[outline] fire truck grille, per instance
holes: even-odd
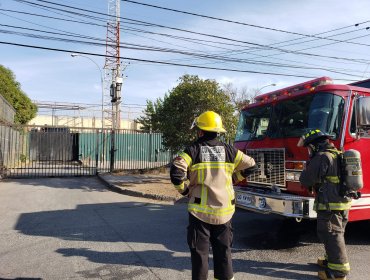
[[[285,182],[285,149],[248,149],[247,154],[252,157],[255,161],[258,168],[255,172],[250,175],[247,179],[249,183],[253,183],[267,185],[271,186],[273,185],[281,187],[286,187]]]

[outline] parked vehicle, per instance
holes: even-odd
[[[247,105],[241,112],[234,145],[254,158],[259,168],[241,185],[235,186],[236,196],[236,206],[245,209],[265,213],[273,213],[299,219],[311,219],[317,217],[313,207],[314,198],[300,185],[299,178],[308,158],[307,149],[297,147],[298,138],[310,129],[316,128],[331,135],[334,145],[343,151],[354,149],[361,153],[364,186],[361,191],[362,197],[353,201],[349,217],[350,221],[370,219],[370,155],[369,151],[370,143],[370,89],[365,87],[368,82],[345,85],[335,84],[328,76],[317,79],[261,95],[257,96],[254,103]]]

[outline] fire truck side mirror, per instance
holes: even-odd
[[[370,134],[370,96],[357,96],[354,102],[354,107],[356,126],[356,138],[357,140],[361,138],[361,136],[365,134],[368,135]]]
[[[355,105],[357,108],[356,107],[357,117],[356,115],[357,125],[360,127],[370,127],[370,96],[368,97],[360,97],[356,100]]]

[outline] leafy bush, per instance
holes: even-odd
[[[0,94],[13,106],[16,111],[15,119],[15,123],[20,124],[25,124],[36,116],[37,107],[30,99],[21,89],[20,83],[16,81],[14,73],[10,69],[3,67],[5,66],[0,65]]]

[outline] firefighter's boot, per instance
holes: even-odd
[[[345,280],[347,279],[346,276],[336,276],[332,273],[327,271],[319,271],[318,274],[319,279],[324,280]]]
[[[327,268],[328,261],[327,260],[325,257],[319,257],[317,260],[317,265],[318,265],[323,268]]]

